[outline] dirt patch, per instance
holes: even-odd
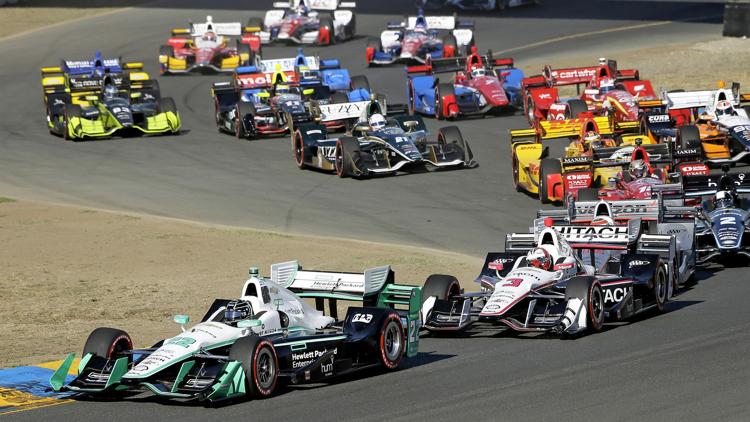
[[[121,214],[84,208],[0,199],[0,237],[4,246],[0,259],[0,291],[3,295],[0,310],[0,338],[9,340],[0,342],[0,367],[37,363],[61,358],[68,352],[80,353],[89,331],[101,325],[127,329],[139,346],[146,346],[161,338],[176,334],[177,327],[171,320],[172,314],[187,313],[194,321],[201,317],[214,298],[238,297],[250,266],[258,266],[266,276],[271,263],[296,259],[307,268],[342,271],[361,271],[367,268],[389,264],[394,268],[397,283],[420,284],[432,273],[454,274],[467,286],[482,264],[482,259],[424,249],[326,238],[293,236],[267,232],[204,225],[140,215]]]
[[[537,61],[521,66],[528,75],[540,73],[543,65],[549,64],[555,67],[583,66],[593,64],[602,56],[618,60],[618,67],[639,69],[641,78],[651,80],[653,87],[658,91],[682,88],[687,90],[716,89],[718,80],[725,80],[728,86],[733,82],[739,82],[750,91],[750,59],[744,52],[750,50],[750,40],[739,38],[721,38],[688,44],[672,44],[649,48],[621,51],[609,54],[605,49],[600,56],[575,56],[556,62]]]
[[[60,5],[64,2],[52,0],[23,0],[16,4],[0,8],[0,15],[3,23],[0,27],[0,39],[63,22],[111,12],[121,9],[124,2],[113,0],[80,0],[64,1],[65,7]],[[135,6],[146,3],[148,0],[133,0],[128,2],[128,6]]]

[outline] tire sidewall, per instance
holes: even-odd
[[[397,369],[404,354],[405,343],[404,330],[399,317],[397,314],[391,313],[385,318],[379,334],[379,339],[378,343],[379,347],[379,359],[384,368],[388,370],[392,370]],[[398,335],[399,340],[397,356],[395,358],[389,357],[387,348],[386,339],[387,334],[391,331],[393,326],[396,327],[395,331]]]

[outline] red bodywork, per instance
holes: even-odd
[[[213,64],[220,66],[222,59],[238,56],[237,47],[228,47],[226,43],[222,43],[216,46],[210,47],[198,47],[200,37],[197,37],[192,41],[186,38],[178,37],[172,37],[167,40],[167,45],[172,46],[174,50],[175,57],[182,59],[194,58],[193,63],[197,65],[202,65]],[[260,38],[255,35],[244,35],[240,41],[241,43],[249,45],[251,50],[257,54],[260,50]]]
[[[633,69],[617,70],[616,63],[611,62],[597,66],[559,69],[552,69],[547,65],[541,75],[522,79],[522,88],[525,94],[525,111],[532,125],[538,120],[555,120],[567,117],[567,104],[559,97],[558,87],[576,85],[580,93],[579,99],[588,103],[589,110],[597,114],[604,114],[609,110],[601,105],[608,99],[618,121],[638,121],[640,109],[639,101],[658,99],[649,80],[640,80],[639,72]],[[616,84],[616,89],[605,93],[586,93],[587,90],[598,89],[603,78],[608,78],[614,80]]]

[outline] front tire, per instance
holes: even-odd
[[[697,126],[691,125],[684,125],[677,128],[677,142],[680,149],[686,149],[701,148],[701,143],[700,132]]]
[[[580,299],[587,308],[587,329],[594,332],[598,332],[602,330],[604,319],[604,295],[600,283],[592,277],[576,277],[568,282],[566,289],[566,299],[576,298]]]
[[[107,359],[113,359],[122,356],[122,352],[133,349],[133,344],[131,339],[127,332],[117,329],[104,327],[100,327],[92,331],[85,344],[83,351],[84,356],[89,353],[93,355]]]
[[[541,160],[539,178],[539,198],[542,204],[550,204],[552,201],[548,195],[547,175],[556,174],[560,174],[562,171],[561,162],[557,159],[546,158]]]
[[[270,397],[273,393],[277,383],[279,370],[278,359],[274,347],[269,341],[256,336],[248,336],[237,339],[232,346],[229,353],[229,361],[240,361],[245,375],[246,389],[248,395],[253,398],[258,399]]]
[[[577,195],[577,201],[582,201],[588,202],[590,201],[594,202],[599,200],[598,189],[594,188],[583,188],[578,190]]]
[[[235,120],[235,135],[238,139],[242,139],[247,138],[249,134],[244,125],[245,116],[249,115],[253,117],[255,113],[255,109],[253,104],[241,101],[236,104],[237,106]]]
[[[441,300],[447,300],[450,298],[461,294],[460,283],[454,276],[441,274],[431,274],[426,280],[422,289],[422,305],[430,297],[434,296]]]
[[[665,305],[668,300],[667,293],[668,295],[668,286],[669,282],[665,268],[663,263],[660,260],[657,265],[657,269],[654,275],[653,284],[653,292],[655,299],[655,309],[657,313],[662,313],[665,309]]]
[[[305,160],[307,153],[303,138],[300,132],[296,131],[294,134],[294,139],[293,144],[295,159],[296,164],[299,169],[305,169],[307,166]]]
[[[566,113],[566,119],[574,119],[578,118],[580,114],[588,112],[588,108],[587,104],[583,101],[578,99],[569,100],[567,104]]]
[[[342,178],[349,177],[353,177],[355,174],[354,154],[359,153],[359,141],[353,137],[342,137],[337,140],[335,152],[335,170],[338,177]]]
[[[454,88],[452,84],[443,83],[439,83],[436,90],[435,97],[436,102],[435,107],[435,115],[438,120],[442,120],[447,118],[450,116],[445,115],[444,112],[443,96],[455,96]]]

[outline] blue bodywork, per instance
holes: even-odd
[[[63,61],[63,71],[70,75],[83,75],[102,76],[106,73],[120,73],[123,71],[119,58],[111,58],[107,59],[103,58],[101,52],[97,51],[93,60]]]

